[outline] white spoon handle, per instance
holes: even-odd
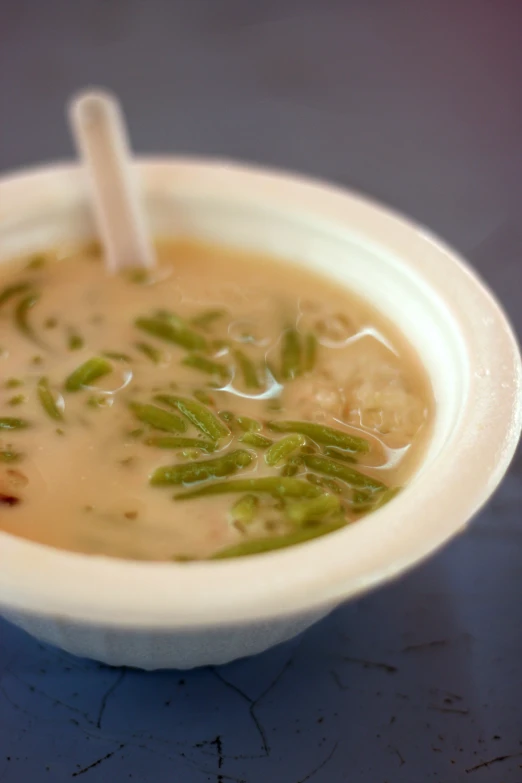
[[[79,153],[85,164],[91,183],[95,216],[101,241],[104,249],[105,260],[108,271],[115,272],[126,267],[152,268],[155,263],[154,251],[146,227],[145,218],[138,194],[137,184],[130,163],[131,159],[123,115],[118,102],[115,98],[104,92],[94,91],[80,94],[71,101],[69,108],[70,123]]]

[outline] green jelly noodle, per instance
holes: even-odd
[[[173,343],[189,350],[201,350],[206,348],[207,344],[206,339],[200,334],[191,329],[183,320],[172,314],[168,314],[161,317],[145,318],[138,318],[135,323],[138,328],[151,336],[158,338],[164,341]]]
[[[38,382],[37,389],[38,396],[42,406],[45,411],[50,418],[59,421],[63,419],[63,413],[56,400],[50,388],[48,379],[46,377],[42,377]]]
[[[13,430],[24,429],[28,427],[29,423],[25,420],[20,418],[10,417],[0,417],[0,430]]]
[[[307,542],[319,537],[335,532],[343,528],[347,523],[343,520],[340,521],[301,528],[290,533],[284,535],[253,539],[245,541],[219,551],[214,555],[212,559],[216,560],[240,557],[244,556],[262,554],[286,548]]]
[[[163,409],[155,405],[132,402],[130,408],[138,420],[154,429],[162,430],[168,432],[173,432],[184,433],[187,427],[186,422],[179,416]]]
[[[212,440],[218,440],[230,436],[230,431],[226,425],[210,410],[196,399],[192,399],[170,395],[157,395],[157,400],[178,410],[186,419],[206,436]]]
[[[113,368],[111,363],[106,359],[102,357],[95,357],[90,359],[80,366],[72,373],[68,377],[65,382],[65,389],[69,392],[76,392],[82,389],[83,387],[88,386],[111,372]]]
[[[315,487],[303,481],[294,478],[273,476],[267,477],[237,479],[225,482],[213,483],[192,491],[181,494],[175,495],[175,499],[186,500],[213,495],[249,492],[264,494],[282,498],[311,498],[319,496],[321,492]]]
[[[221,457],[209,460],[173,465],[159,468],[153,472],[150,481],[152,486],[179,484],[188,484],[231,475],[247,467],[252,463],[254,458],[249,452],[241,450],[235,450]]]
[[[352,435],[346,432],[323,425],[311,422],[295,421],[274,421],[268,422],[268,428],[273,431],[284,433],[298,433],[307,436],[312,440],[319,444],[333,446],[350,451],[362,453],[367,453],[370,447],[368,441],[360,437]]]

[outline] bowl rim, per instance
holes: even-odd
[[[452,312],[464,336],[472,377],[477,379],[452,442],[453,452],[430,466],[393,502],[358,524],[300,546],[244,559],[183,564],[128,561],[66,552],[0,532],[0,606],[6,611],[58,616],[79,622],[114,626],[166,628],[241,623],[315,610],[358,594],[401,573],[434,552],[465,526],[498,486],[514,454],[522,426],[522,365],[516,337],[503,311],[490,291],[461,256],[417,223],[351,190],[293,173],[224,160],[170,156],[137,158],[136,166],[145,188],[160,189],[185,186],[198,192],[220,187],[239,198],[241,193],[292,209],[353,233],[355,226],[388,247],[448,301],[448,280],[457,301],[467,303],[466,323],[455,305]],[[0,177],[0,205],[9,204],[8,210],[23,210],[28,187],[64,198],[84,191],[83,175],[77,164],[57,163],[23,170]],[[418,523],[419,500],[423,500],[422,523]],[[428,481],[437,469],[437,483]]]

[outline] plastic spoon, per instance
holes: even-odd
[[[129,267],[149,269],[155,266],[155,254],[147,231],[145,218],[132,166],[127,135],[122,111],[116,98],[102,91],[87,91],[75,96],[69,104],[69,117],[72,131],[78,151],[85,165],[91,184],[94,211],[100,239],[104,250],[105,263],[108,271],[113,273]]]

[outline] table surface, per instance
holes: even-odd
[[[242,158],[298,170],[355,187],[422,221],[462,251],[503,301],[518,330],[521,326],[522,182],[521,3],[509,0],[171,0],[92,0],[88,2],[3,0],[0,30],[0,170],[73,155],[62,110],[69,93],[87,84],[104,84],[120,93],[128,112],[135,149],[140,152],[182,152]],[[522,548],[520,517],[522,461],[518,454],[500,491],[467,533],[404,578],[342,608],[298,639],[255,658],[217,669],[150,674],[112,669],[69,657],[0,622],[0,783],[61,783],[85,775],[85,782],[134,781],[325,783],[522,783],[522,633],[520,619]]]

